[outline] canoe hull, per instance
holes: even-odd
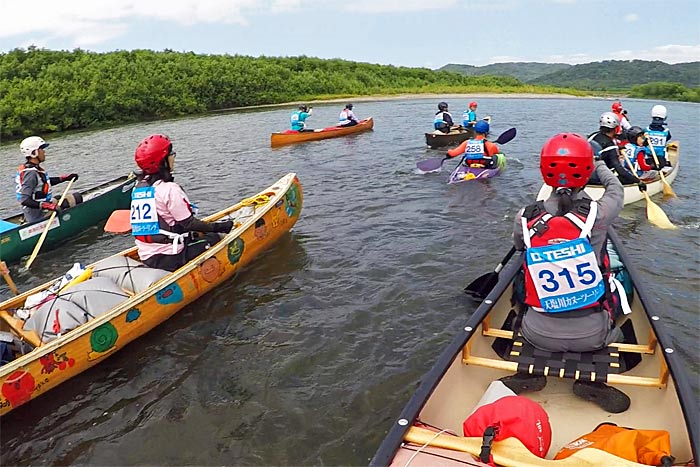
[[[84,202],[73,207],[62,211],[60,215],[56,216],[41,248],[44,251],[57,247],[91,227],[108,218],[113,211],[119,209],[128,209],[131,201],[131,190],[135,183],[135,178],[124,176],[83,192]],[[32,223],[19,225],[15,228],[3,232],[0,236],[0,260],[7,262],[17,261],[24,256],[31,254],[48,222],[48,219]],[[5,220],[18,222],[22,215],[18,215]]]
[[[37,397],[100,362],[161,323],[190,303],[229,279],[292,228],[299,216],[302,204],[302,190],[296,175],[291,173],[257,195],[208,217],[207,221],[216,220],[250,204],[249,200],[259,200],[260,195],[268,195],[268,201],[255,205],[255,213],[218,243],[194,260],[101,316],[93,319],[55,340],[40,346],[0,368],[0,415],[4,415],[19,406]],[[26,297],[51,284],[47,283],[1,304],[0,309],[10,312],[23,304]],[[137,251],[133,248],[118,254],[124,256],[134,256]]]
[[[608,413],[594,404],[572,395],[572,379],[556,377],[558,373],[551,369],[544,390],[523,394],[540,404],[548,414],[552,429],[552,440],[547,459],[551,459],[566,444],[591,431],[603,421],[627,427],[664,430],[670,433],[672,455],[684,461],[691,458],[698,459],[700,424],[697,403],[678,351],[674,352],[674,343],[662,328],[665,317],[650,314],[657,308],[647,295],[615,232],[611,230],[611,239],[634,285],[632,312],[627,318],[632,325],[637,343],[629,345],[627,353],[638,356],[639,362],[628,366],[618,373],[612,366],[604,380],[624,391],[632,401],[629,410],[616,414]],[[396,460],[406,456],[404,450],[416,451],[425,443],[441,449],[439,458],[420,454],[414,460],[417,465],[443,465],[443,458],[456,459],[464,451],[478,454],[482,438],[464,438],[462,424],[492,381],[514,373],[519,363],[498,353],[504,341],[510,341],[508,319],[514,312],[511,303],[512,283],[523,261],[523,254],[517,254],[500,273],[499,281],[465,324],[452,329],[456,336],[438,358],[435,364],[421,379],[420,385],[400,414],[394,419],[390,430],[370,463],[374,466],[399,465]],[[603,465],[640,466],[596,449],[582,450],[581,456],[564,461],[543,460],[531,454],[525,447],[507,441],[494,443],[494,455],[497,466],[592,466]],[[426,433],[419,425],[419,421],[431,426],[434,431]],[[437,430],[448,430],[452,433],[437,435]],[[604,368],[596,367],[600,379]],[[587,371],[584,366],[576,370]],[[456,456],[448,455],[452,449]]]
[[[452,132],[448,134],[438,133],[425,133],[426,145],[433,149],[455,145],[458,145],[475,135],[475,134],[472,128],[456,132]]]
[[[680,168],[678,143],[675,143],[674,146],[670,146],[667,150],[667,156],[672,165],[672,169],[669,173],[665,175],[666,181],[671,185],[676,177]],[[636,184],[631,185],[624,185],[624,203],[625,205],[640,201],[645,199],[643,195]],[[605,191],[602,186],[588,185],[584,190],[592,199],[597,200],[601,198]],[[647,194],[651,196],[663,191],[663,183],[660,179],[647,184]],[[543,200],[548,198],[551,193],[551,187],[543,184],[537,195],[537,200]]]
[[[374,122],[372,116],[365,120],[361,120],[358,124],[350,127],[328,127],[323,129],[312,131],[283,133],[281,132],[271,134],[271,147],[277,147],[290,144],[340,137],[365,131],[372,130]]]

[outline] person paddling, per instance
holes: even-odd
[[[174,180],[173,174],[176,154],[169,138],[161,134],[154,134],[141,141],[136,149],[134,159],[143,172],[137,176],[138,180],[132,192],[131,211],[131,226],[139,257],[147,266],[170,271],[174,271],[199,255],[223,238],[218,233],[227,233],[233,228],[233,221],[229,220],[220,222],[210,223],[204,222],[195,217],[195,210],[184,191]]]
[[[20,142],[20,149],[26,160],[24,164],[20,165],[15,176],[16,192],[16,197],[21,206],[25,221],[29,223],[41,220],[45,217],[44,210],[53,211],[58,211],[82,202],[82,195],[78,192],[70,194],[63,202],[61,206],[57,205],[58,200],[53,198],[52,187],[58,184],[71,180],[77,180],[79,175],[74,173],[57,177],[50,177],[46,171],[41,165],[46,159],[46,149],[49,145],[41,137],[31,136]]]
[[[448,105],[445,101],[438,103],[438,110],[435,114],[433,125],[435,130],[446,134],[450,133],[451,130],[459,127],[455,126],[451,115],[448,110]]]
[[[447,156],[451,158],[458,156],[463,156],[461,163],[469,167],[478,168],[494,168],[497,163],[495,155],[500,153],[498,146],[492,142],[485,140],[490,130],[490,124],[484,120],[481,120],[475,124],[474,129],[476,134],[474,138],[465,141],[455,148],[448,151]]]
[[[620,330],[614,326],[615,320],[621,312],[618,299],[623,287],[611,279],[610,259],[607,252],[607,231],[624,206],[624,190],[619,180],[602,161],[594,161],[593,150],[585,137],[574,133],[562,133],[552,137],[544,144],[540,156],[540,170],[545,183],[554,189],[549,198],[522,208],[515,217],[513,236],[515,250],[524,251],[523,271],[524,291],[516,298],[526,306],[519,332],[533,347],[551,352],[591,352],[605,347],[622,337]],[[598,403],[607,411],[618,413],[629,408],[629,398],[619,390],[605,384],[578,380],[574,384],[574,393],[581,397]],[[518,374],[500,379],[515,392],[542,389],[546,383],[546,377],[524,374]],[[583,190],[593,172],[606,189],[599,201],[593,201]]]
[[[313,108],[309,107],[305,104],[298,105],[298,110],[292,113],[290,117],[291,130],[300,132],[305,131],[313,131],[313,129],[306,129],[306,119],[313,114]]]
[[[641,190],[646,187],[638,177],[624,168],[620,159],[620,149],[614,140],[616,128],[620,125],[616,115],[611,112],[604,112],[599,119],[599,130],[589,135],[588,141],[596,148],[596,158],[604,161],[608,168],[614,171],[622,184],[637,184]],[[598,185],[601,181],[597,179],[597,171],[592,176],[590,183]]]
[[[354,126],[359,123],[353,112],[353,103],[348,103],[340,113],[339,118],[339,122],[337,126],[345,127]]]

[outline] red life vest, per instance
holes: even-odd
[[[595,209],[590,208],[594,201],[588,199],[574,200],[571,211],[561,216],[551,215],[545,210],[543,200],[526,207],[522,215],[524,235],[529,236],[524,240],[527,247],[539,247],[553,245],[567,241],[578,239],[586,227],[587,231],[586,237],[590,242],[590,228],[595,220],[597,205]],[[592,304],[581,308],[592,312],[599,311],[604,307],[612,315],[612,305],[608,305],[610,294],[609,280],[610,276],[610,260],[605,246],[598,254],[598,267],[603,277],[605,291],[602,297]],[[528,269],[527,259],[523,265],[525,280],[525,303],[539,311],[543,311],[543,307],[537,292],[536,286]]]

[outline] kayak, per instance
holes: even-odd
[[[108,218],[113,211],[119,209],[128,209],[131,201],[131,190],[135,183],[135,178],[131,175],[123,176],[81,192],[83,202],[72,207],[62,210],[60,215],[55,216],[40,251],[44,251],[52,249],[79,235],[90,227],[95,225]],[[30,223],[22,223],[24,218],[22,213],[0,220],[0,260],[7,262],[12,262],[32,253],[49,220],[48,218]]]
[[[479,460],[483,436],[464,437],[463,423],[497,379],[515,374],[516,370],[546,376],[546,385],[540,391],[520,393],[520,397],[536,402],[546,412],[551,428],[551,445],[543,458],[535,455],[521,442],[525,434],[538,431],[535,426],[493,443],[491,451],[495,465],[513,467],[546,466],[558,467],[591,466],[642,466],[603,449],[587,448],[577,440],[604,422],[641,430],[666,430],[670,437],[670,453],[681,466],[691,459],[699,460],[700,418],[697,400],[690,385],[687,372],[673,341],[664,329],[664,309],[646,288],[626,253],[617,234],[611,229],[609,247],[619,261],[615,271],[625,270],[629,287],[632,313],[619,318],[617,324],[625,337],[624,341],[592,353],[551,353],[535,349],[513,330],[515,317],[522,304],[511,305],[514,280],[523,262],[522,252],[512,257],[512,250],[503,262],[506,266],[491,273],[499,276],[485,298],[466,323],[453,330],[456,335],[422,379],[416,391],[393,423],[370,463],[374,466],[407,465],[421,466],[434,465],[488,465]],[[604,382],[626,393],[631,402],[628,409],[619,413],[611,413],[572,393],[573,379]],[[554,456],[564,447],[582,448],[568,458],[553,461]]]
[[[671,142],[667,147],[667,158],[671,165],[671,171],[664,171],[666,181],[670,184],[674,181],[678,173],[680,167],[679,160],[679,147],[678,142]],[[646,199],[636,184],[624,185],[624,205],[629,204]],[[598,185],[587,185],[584,190],[592,199],[597,200],[601,198],[605,191],[603,187]],[[645,181],[648,195],[653,195],[663,191],[663,183],[659,177],[656,180],[648,182]],[[543,200],[548,198],[551,193],[551,188],[547,185],[543,184],[537,195],[537,200]]]
[[[302,188],[295,174],[291,172],[260,193],[203,219],[208,222],[229,218],[234,220],[234,229],[213,246],[174,272],[150,268],[139,262],[136,248],[128,249],[86,267],[86,281],[56,285],[56,280],[0,303],[0,342],[4,363],[0,368],[0,415],[4,415],[97,364],[164,321],[189,304],[231,278],[291,229],[299,217],[302,205]],[[84,318],[72,328],[63,314],[59,323],[59,307],[69,312],[77,305],[82,312],[74,312],[72,319]],[[106,377],[106,374],[93,373],[93,377]]]
[[[271,133],[271,147],[276,147],[289,144],[333,138],[361,132],[371,130],[374,123],[372,116],[364,120],[360,120],[358,124],[350,127],[342,127],[336,126],[302,132],[290,130],[283,132]]]
[[[433,149],[455,145],[458,145],[467,139],[472,138],[475,134],[472,128],[467,129],[463,129],[452,131],[447,134],[438,131],[431,133],[425,133],[426,145]]]
[[[504,154],[496,154],[497,162],[497,167],[492,169],[484,168],[479,168],[469,167],[461,163],[453,170],[448,179],[448,184],[454,184],[472,180],[481,180],[496,177],[505,169],[506,159]]]

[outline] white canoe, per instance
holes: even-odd
[[[671,171],[665,174],[666,181],[671,184],[677,176],[679,169],[679,152],[678,141],[673,141],[667,147],[667,157],[672,165]],[[624,203],[625,205],[645,199],[636,184],[631,185],[624,185]],[[604,190],[603,186],[589,185],[585,187],[585,191],[592,199],[597,200],[602,197]],[[647,192],[650,196],[663,191],[663,185],[660,179],[647,184]],[[537,200],[543,200],[548,198],[551,193],[551,187],[547,185],[543,184],[537,195]]]

